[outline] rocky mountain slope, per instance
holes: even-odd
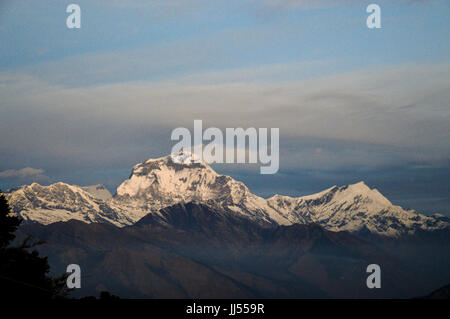
[[[46,244],[39,248],[42,254],[48,256],[54,273],[64,272],[68,264],[77,263],[82,269],[82,287],[74,292],[74,296],[97,295],[103,289],[121,297],[142,298],[273,298],[330,297],[353,298],[402,297],[414,296],[424,291],[420,277],[415,276],[409,269],[377,247],[346,232],[330,232],[317,225],[262,226],[241,215],[211,208],[203,204],[175,204],[162,210],[160,214],[149,214],[133,225],[120,228],[103,223],[86,224],[78,221],[58,222],[46,226],[29,223],[21,227],[20,233],[44,240]],[[372,263],[382,264],[383,270],[383,289],[367,289],[366,284],[366,266]],[[163,224],[159,221],[162,216],[169,223]]]

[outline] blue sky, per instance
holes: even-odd
[[[449,183],[450,61],[450,5],[448,1],[377,1],[382,11],[382,29],[366,28],[366,1],[289,0],[207,1],[202,0],[134,1],[98,0],[80,1],[82,28],[69,30],[66,26],[66,7],[70,1],[0,1],[0,145],[0,187],[5,188],[34,181],[46,184],[59,180],[83,185],[102,183],[113,189],[128,176],[132,165],[147,158],[168,154],[171,148],[170,131],[179,126],[192,128],[194,119],[203,119],[205,126],[230,127],[280,127],[280,173],[262,177],[256,167],[215,165],[216,170],[246,182],[253,192],[266,196],[276,193],[301,195],[319,191],[335,184],[340,185],[364,180],[369,186],[376,187],[394,203],[429,213],[434,212],[450,213]]]

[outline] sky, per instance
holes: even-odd
[[[103,184],[113,191],[130,174],[132,166],[147,159],[169,154],[174,142],[170,140],[171,131],[179,126],[193,129],[193,120],[202,119],[204,127],[280,128],[280,171],[273,175],[261,175],[255,165],[213,164],[214,169],[246,183],[252,192],[265,197],[278,193],[295,196],[311,194],[335,185],[345,185],[363,180],[371,187],[375,187],[395,204],[429,214],[442,213],[450,216],[449,176],[450,170],[450,1],[376,1],[381,9],[381,29],[369,29],[366,25],[368,2],[347,0],[239,0],[218,1],[194,0],[105,0],[73,1],[81,7],[81,29],[68,29],[66,8],[72,1],[39,1],[2,0],[0,6],[0,188],[4,189],[33,182],[48,184],[59,181],[80,185]]]

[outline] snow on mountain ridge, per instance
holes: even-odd
[[[153,191],[155,188],[161,193],[183,192],[182,196],[193,190],[188,188],[194,183],[202,184],[210,182],[217,174],[209,165],[202,163],[178,163],[173,161],[171,155],[156,159],[150,159],[134,166],[130,178],[124,181],[117,189],[116,194],[120,196],[140,197],[141,196],[155,195]]]
[[[371,189],[363,182],[339,187],[334,186],[326,190],[316,194],[301,197],[275,196],[268,199],[269,205],[281,213],[286,215],[288,219],[294,223],[317,223],[329,230],[357,232],[366,229],[373,233],[386,236],[394,237],[404,234],[411,234],[418,230],[433,230],[440,229],[450,226],[447,222],[436,218],[423,215],[411,210],[405,210],[399,206],[394,205],[376,189]]]
[[[131,176],[118,187],[114,199],[115,203],[137,204],[138,210],[145,212],[144,207],[151,207],[152,212],[156,212],[160,209],[177,203],[194,201],[206,203],[215,207],[228,210],[245,215],[252,219],[262,222],[285,224],[290,224],[275,211],[267,206],[264,199],[253,194],[249,191],[245,184],[225,175],[218,174],[205,162],[197,163],[190,161],[180,163],[173,160],[172,156],[148,160],[134,166]]]
[[[72,218],[89,222],[108,222],[118,226],[131,225],[147,214],[159,214],[160,209],[179,203],[200,202],[215,208],[242,215],[260,224],[290,225],[296,223],[318,223],[328,230],[357,232],[365,229],[376,234],[395,237],[402,234],[413,233],[417,230],[434,230],[448,227],[449,223],[445,219],[425,216],[411,210],[406,210],[394,205],[377,190],[369,188],[364,182],[339,187],[335,186],[318,193],[306,196],[294,197],[278,195],[265,199],[251,193],[245,184],[228,176],[218,174],[205,162],[181,161],[175,160],[170,156],[147,160],[134,166],[130,177],[121,184],[112,198],[102,199],[80,187],[61,183],[44,186],[35,183],[18,188],[7,195],[14,211],[25,219],[47,224],[58,221],[65,221]]]
[[[46,224],[74,219],[86,222],[104,222],[111,223],[117,226],[123,226],[117,213],[109,207],[107,203],[101,199],[97,198],[79,186],[71,185],[62,182],[58,182],[47,186],[42,186],[37,183],[33,183],[29,185],[22,186],[10,193],[5,194],[14,212],[25,220]],[[127,218],[122,215],[122,219]]]

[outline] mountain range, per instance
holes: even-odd
[[[55,273],[64,272],[68,264],[75,263],[82,268],[82,287],[74,292],[74,296],[98,295],[100,291],[109,291],[121,297],[138,298],[349,298],[407,297],[423,293],[421,278],[416,278],[413,271],[375,245],[358,238],[346,232],[332,232],[314,224],[264,227],[243,216],[191,202],[186,204],[178,204],[162,209],[159,215],[149,214],[133,225],[120,228],[106,223],[85,223],[74,220],[46,225],[28,223],[20,228],[21,238],[30,235],[46,242],[39,251],[47,257]],[[366,289],[366,266],[375,262],[382,265],[384,289]],[[161,216],[167,223],[162,225]]]
[[[47,224],[74,219],[89,223],[102,222],[121,227],[132,225],[148,214],[156,215],[161,223],[168,222],[160,213],[160,209],[180,203],[194,202],[244,217],[260,225],[286,225],[315,223],[330,231],[348,231],[352,233],[367,233],[389,237],[396,237],[413,234],[420,230],[430,232],[448,228],[450,224],[449,219],[442,215],[425,216],[413,210],[407,210],[393,204],[376,189],[372,189],[363,182],[340,187],[335,186],[313,195],[294,197],[279,195],[266,199],[253,194],[245,184],[225,175],[217,174],[208,164],[176,159],[171,155],[165,157],[147,160],[134,166],[130,177],[119,185],[113,197],[103,185],[81,187],[60,182],[47,186],[42,186],[36,183],[19,187],[9,191],[6,196],[14,212],[27,221]]]
[[[64,273],[68,264],[79,264],[82,270],[82,288],[72,292],[75,297],[94,295],[106,290],[121,297],[146,298],[391,298],[422,296],[450,281],[450,222],[442,215],[428,216],[394,205],[378,191],[361,182],[346,186],[334,186],[316,194],[299,197],[277,195],[266,199],[251,193],[244,183],[217,173],[207,163],[187,161],[185,153],[181,159],[170,156],[147,160],[134,166],[129,178],[119,185],[113,196],[102,184],[82,187],[59,182],[45,187],[35,183],[11,189],[5,194],[13,211],[25,221],[17,232],[17,244],[28,236],[45,242],[38,251],[48,258],[54,274]],[[374,263],[380,265],[382,272],[382,289],[368,289],[366,285],[366,266]]]

